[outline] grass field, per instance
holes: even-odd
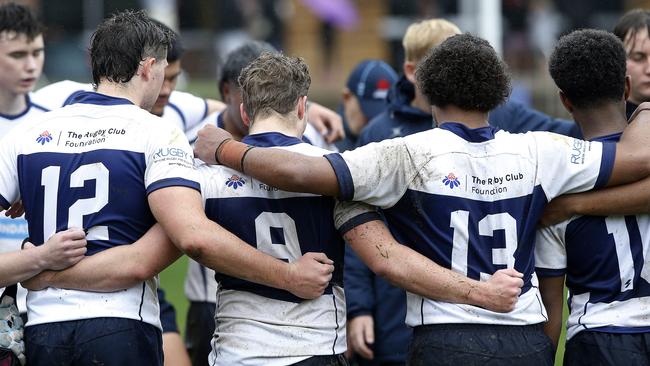
[[[187,257],[183,256],[171,266],[161,273],[160,278],[161,286],[166,292],[167,299],[174,305],[177,313],[177,322],[182,334],[185,332],[185,317],[188,306],[188,302],[184,294],[183,285],[187,269]],[[563,329],[557,353],[555,365],[560,366],[562,365],[564,350],[565,329]],[[565,306],[564,317],[566,321],[567,310]]]

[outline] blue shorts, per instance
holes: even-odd
[[[30,366],[71,365],[102,365],[107,366],[142,365],[163,366],[162,340],[161,331],[155,326],[135,320],[122,318],[110,318],[106,317],[62,322],[48,323],[25,327],[25,336],[26,356]]]
[[[564,361],[564,366],[597,365],[605,365],[646,366],[650,365],[650,333],[612,333],[589,331],[581,331],[567,342],[565,350]]]
[[[407,364],[414,366],[445,365],[481,366],[485,365],[502,366],[553,366],[555,351],[550,339],[544,334],[542,325],[515,326],[472,324],[439,324],[419,326],[414,328],[413,338],[410,345]]]

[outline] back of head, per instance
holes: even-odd
[[[636,34],[640,29],[647,29],[650,35],[650,10],[642,9],[634,9],[624,14],[619,20],[615,26],[613,32],[622,42],[626,42],[626,36],[628,41],[634,42]]]
[[[402,42],[405,53],[405,60],[417,63],[428,54],[431,49],[450,37],[461,33],[460,29],[454,24],[444,19],[437,18],[421,21],[413,24],[409,26],[403,38]]]
[[[599,30],[585,29],[575,31],[560,38],[549,60],[549,71],[556,84],[564,93],[574,106],[580,108],[591,107],[605,101],[621,101],[624,96],[626,68],[626,54],[622,42],[611,33]]]
[[[23,33],[30,41],[43,33],[43,26],[29,7],[13,3],[8,3],[0,6],[0,33],[7,32],[11,38]]]
[[[178,61],[182,56],[185,50],[181,41],[179,34],[165,24],[155,19],[152,19],[153,22],[170,35],[170,43],[168,47],[167,54],[167,59],[168,63],[172,63]]]
[[[265,52],[242,70],[239,80],[244,108],[249,117],[253,121],[258,117],[264,118],[275,112],[281,115],[285,115],[293,110],[301,97],[306,96],[311,82],[308,67],[301,58],[291,57],[280,54]]]
[[[165,59],[172,36],[169,32],[159,26],[142,11],[134,11],[129,10],[115,14],[103,21],[92,35],[90,50],[93,80],[97,86],[102,78],[116,83],[125,83],[130,81],[137,71],[141,61],[150,57],[160,60]]]
[[[249,41],[229,53],[228,54],[221,68],[218,88],[223,97],[223,85],[228,82],[232,82],[236,84],[241,72],[246,66],[265,52],[274,53],[278,51],[269,43],[258,41]]]
[[[364,60],[356,66],[350,74],[346,83],[346,87],[357,97],[360,107],[365,117],[370,120],[386,109],[386,99],[389,89],[398,79],[397,73],[386,62],[379,60]]]
[[[431,104],[440,107],[455,106],[464,110],[471,111],[488,112],[506,100],[510,92],[510,78],[506,71],[506,66],[486,40],[470,34],[461,34],[450,37],[434,49],[420,63],[416,72],[417,81],[421,91]]]

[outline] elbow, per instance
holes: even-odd
[[[379,276],[389,281],[390,282],[394,282],[396,273],[392,265],[387,259],[383,258],[373,261],[369,266],[374,273]]]
[[[177,248],[192,259],[200,262],[200,258],[202,258],[205,251],[205,244],[198,235],[188,235],[174,242]]]

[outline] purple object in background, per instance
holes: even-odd
[[[329,23],[335,27],[347,30],[355,28],[359,22],[358,12],[354,3],[349,0],[302,0],[303,4],[307,7],[318,17],[323,21]]]

